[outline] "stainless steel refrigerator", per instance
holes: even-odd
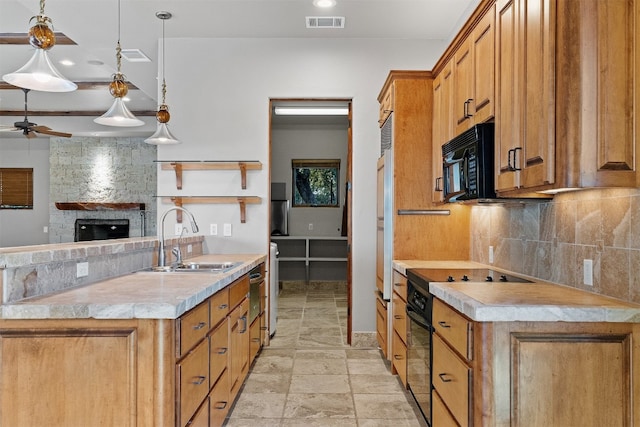
[[[271,200],[271,235],[281,235],[285,236],[289,235],[288,229],[289,209],[289,200]]]

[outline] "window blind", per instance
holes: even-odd
[[[0,209],[33,209],[33,168],[0,168]]]

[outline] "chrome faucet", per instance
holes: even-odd
[[[165,249],[164,226],[164,222],[166,217],[169,212],[175,210],[179,210],[187,214],[190,218],[191,225],[193,233],[197,233],[199,230],[194,217],[192,213],[186,209],[178,206],[177,206],[167,209],[161,218],[161,235],[159,244],[158,261],[158,267],[166,267]]]

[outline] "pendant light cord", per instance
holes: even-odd
[[[120,42],[121,32],[120,22],[121,18],[121,9],[120,11],[121,4],[120,0],[118,0],[118,27],[117,25],[118,36],[116,49],[117,67],[117,73],[121,75],[121,46]]]
[[[162,105],[166,104],[165,101],[166,92],[165,71],[165,19],[162,19]]]

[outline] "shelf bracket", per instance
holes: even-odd
[[[172,165],[170,166],[174,169],[176,177],[176,186],[178,190],[182,189],[182,180],[183,164],[178,162],[173,162],[169,164]]]
[[[172,204],[173,202],[176,207],[183,207],[183,201],[182,197],[171,197]],[[182,213],[184,213],[180,210],[176,210],[176,222],[178,223],[182,223]]]
[[[246,189],[247,184],[246,183],[246,173],[247,169],[246,167],[246,163],[242,162],[239,162],[238,166],[241,174],[241,187],[242,189]]]

